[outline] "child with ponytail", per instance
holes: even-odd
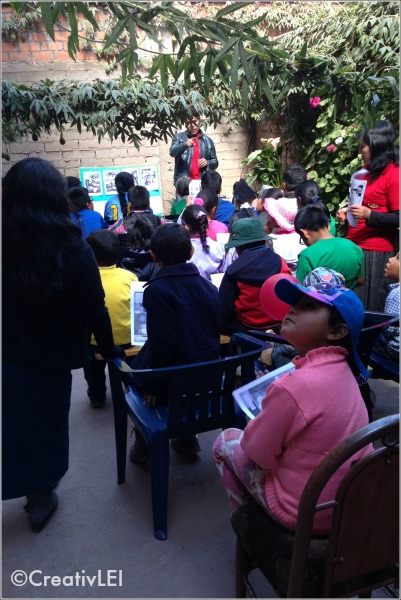
[[[207,213],[204,207],[196,204],[193,204],[186,207],[182,214],[182,225],[189,231],[194,252],[190,262],[196,265],[201,275],[211,281],[211,275],[217,273],[223,272],[223,268],[224,250],[221,245],[207,236],[208,222],[208,218]]]

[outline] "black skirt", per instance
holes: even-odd
[[[15,498],[36,492],[60,479],[68,469],[69,445],[69,416],[72,378],[70,370],[52,370],[27,367],[5,362],[3,366],[2,451],[3,476],[2,481],[2,493],[3,499]]]
[[[386,252],[380,252],[363,250],[364,255],[365,283],[354,290],[363,303],[365,310],[383,312],[388,289],[388,282],[384,275],[384,269],[389,258],[395,255],[394,251]]]

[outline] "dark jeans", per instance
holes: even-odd
[[[97,360],[94,353],[98,351],[97,347],[91,346],[90,351],[90,356],[88,360],[83,366],[84,376],[88,386],[88,391],[91,400],[104,400],[106,395],[106,381],[105,368],[107,364],[107,360]],[[132,344],[121,344],[121,348],[129,348]]]

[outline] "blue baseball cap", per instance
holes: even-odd
[[[296,304],[300,298],[302,293],[318,301],[335,308],[348,326],[353,354],[356,363],[362,375],[366,377],[370,376],[357,353],[357,346],[364,319],[364,308],[362,303],[356,294],[343,286],[333,282],[320,282],[306,287],[296,282],[285,279],[280,279],[276,284],[274,290],[275,294],[280,300],[292,306]]]

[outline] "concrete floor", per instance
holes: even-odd
[[[86,393],[86,385],[81,370],[74,372],[70,428],[70,469],[58,487],[59,507],[46,528],[39,534],[32,533],[29,528],[23,498],[3,502],[2,598],[228,598],[234,596],[234,563],[235,537],[231,529],[228,502],[218,481],[210,447],[218,431],[199,435],[202,452],[190,463],[171,451],[168,538],[164,543],[153,538],[149,477],[147,469],[128,463],[126,481],[123,485],[116,485],[116,472],[112,407],[109,395],[105,408],[95,410],[90,408]],[[377,395],[375,418],[398,412],[398,384],[377,379],[371,383]],[[261,578],[259,595],[274,598]],[[33,572],[30,582],[24,582],[25,576]],[[98,577],[91,585],[86,577]],[[12,574],[18,572],[14,577],[19,585],[12,584]],[[385,597],[385,593],[377,591],[375,597]]]

